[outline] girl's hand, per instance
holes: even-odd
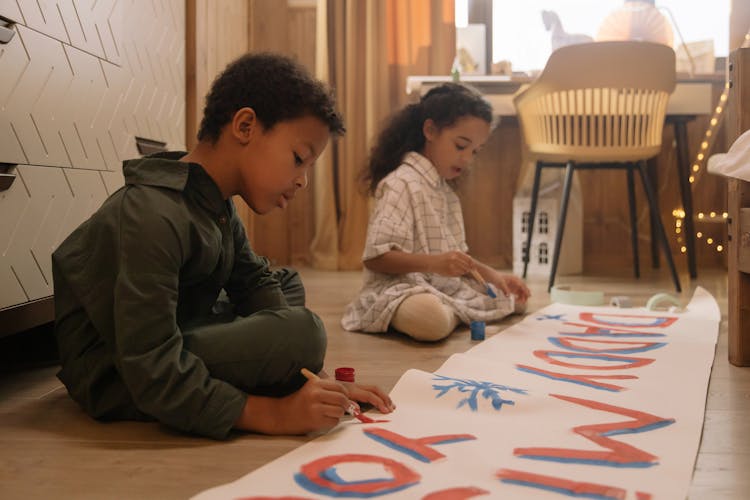
[[[511,294],[515,296],[517,303],[524,304],[527,302],[530,296],[530,291],[523,280],[514,275],[503,275],[497,272],[497,276],[492,280],[493,284],[507,295]]]
[[[430,255],[432,261],[430,264],[430,272],[445,276],[454,277],[462,276],[468,273],[475,267],[474,260],[468,255],[459,251],[451,251],[440,254]]]

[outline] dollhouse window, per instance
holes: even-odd
[[[521,229],[521,233],[524,234],[528,232],[529,221],[530,217],[530,213],[526,211],[522,213]]]
[[[526,242],[524,241],[522,244],[522,262],[526,262],[526,261],[528,257],[528,250]]]
[[[542,211],[544,212],[540,212],[539,217],[539,233],[542,234],[548,234],[549,230],[549,218],[547,212]]]
[[[538,254],[538,260],[539,264],[547,264],[548,262],[548,247],[547,243],[542,243],[539,245]]]

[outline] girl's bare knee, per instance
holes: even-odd
[[[452,333],[458,323],[458,319],[451,308],[441,302],[438,297],[431,294],[418,294],[405,298],[394,315],[391,323],[393,327],[419,341],[430,342],[442,340]]]

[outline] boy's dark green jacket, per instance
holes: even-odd
[[[215,438],[225,438],[241,413],[247,395],[230,384],[211,377],[203,362],[182,346],[181,330],[200,318],[209,316],[222,288],[226,290],[238,315],[245,316],[264,308],[288,305],[276,280],[271,276],[265,260],[253,254],[232,202],[225,200],[215,183],[199,165],[177,161],[184,153],[166,153],[124,163],[125,186],[110,196],[93,216],[79,227],[52,254],[55,291],[56,330],[62,365],[59,376],[74,399],[92,416],[103,419],[155,419],[182,430]]]

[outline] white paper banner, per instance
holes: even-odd
[[[568,497],[602,499],[685,499],[689,488],[702,428],[707,386],[721,317],[713,296],[699,287],[684,313],[552,304],[466,352],[452,356],[434,374],[411,369],[403,375],[390,394],[399,409],[386,417],[389,423],[365,424],[348,420],[327,434],[229,484],[210,489],[193,498],[200,500],[227,499],[282,499],[369,498],[441,500],[459,500],[473,497],[555,499]]]

